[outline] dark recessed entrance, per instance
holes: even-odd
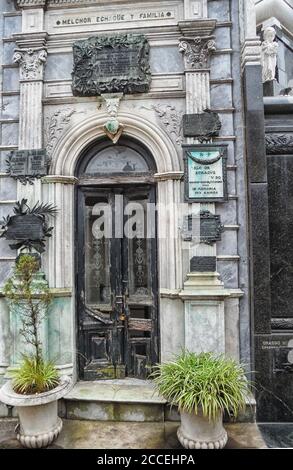
[[[156,239],[156,221],[154,209],[156,190],[153,176],[156,170],[152,158],[145,148],[132,141],[123,139],[116,145],[103,141],[93,146],[83,155],[78,169],[79,185],[77,193],[77,305],[79,376],[84,380],[131,377],[146,378],[152,365],[158,361],[158,317]]]

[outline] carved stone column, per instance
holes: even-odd
[[[216,20],[203,18],[198,20],[179,22],[179,27],[182,34],[179,44],[179,49],[184,55],[186,86],[186,114],[201,113],[206,109],[210,109],[210,56],[216,49],[215,37],[213,33],[216,26]],[[190,249],[190,259],[194,256],[216,256],[216,248],[203,245]],[[192,204],[190,208],[191,213],[197,214],[202,209],[206,209],[213,213],[216,211],[213,203],[201,205],[199,204]],[[187,143],[196,143],[195,138],[187,138]]]
[[[13,58],[14,62],[19,64],[20,82],[20,99],[19,122],[19,149],[39,149],[43,147],[43,113],[42,109],[43,81],[44,66],[47,58],[46,41],[47,34],[43,32],[37,33],[14,35],[17,47],[15,50]],[[23,197],[28,198],[30,205],[41,199],[41,186],[40,181],[35,180],[34,185],[30,187],[18,183],[18,200]]]
[[[189,266],[189,271],[182,290],[178,296],[184,301],[184,327],[185,349],[198,353],[205,351],[210,351],[217,354],[225,352],[225,299],[232,295],[231,291],[226,289],[223,282],[219,280],[219,276],[213,267],[211,272],[201,272],[203,267]],[[196,20],[180,22],[179,27],[182,34],[179,44],[179,49],[184,55],[186,86],[186,114],[200,114],[211,107],[210,94],[210,57],[216,49],[214,32],[216,25],[216,20],[204,18]],[[189,243],[189,262],[194,256],[207,260],[217,256],[216,243],[209,245],[201,243]],[[190,203],[189,214],[198,215],[201,210],[207,210],[215,214],[215,203]],[[193,138],[187,138],[187,143],[192,144],[198,141]],[[240,292],[232,294],[239,296]]]
[[[54,221],[54,229],[51,237],[47,243],[47,249],[43,259],[44,270],[47,274],[49,284],[54,294],[54,303],[50,311],[49,324],[49,341],[51,358],[57,361],[58,365],[64,373],[71,375],[76,370],[74,367],[76,345],[75,344],[75,319],[73,313],[75,310],[75,292],[74,249],[74,189],[78,181],[74,176],[49,175],[42,178],[42,187],[43,201],[57,206],[58,212]]]
[[[158,246],[160,274],[159,273],[160,285],[160,328],[164,333],[161,337],[161,357],[162,361],[168,360],[175,352],[179,352],[184,344],[184,321],[183,317],[184,313],[182,302],[177,295],[182,287],[182,246],[179,227],[182,216],[180,212],[181,208],[181,181],[183,177],[183,172],[179,171],[169,171],[171,172],[159,173],[155,175],[158,191],[158,200],[161,202],[158,206]]]
[[[209,81],[210,67],[210,56],[216,49],[215,37],[212,34],[216,26],[216,20],[203,19],[199,20],[179,22],[179,27],[182,34],[179,44],[179,49],[184,55],[186,83],[186,113],[200,113],[210,106],[210,85]]]

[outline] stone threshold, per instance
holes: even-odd
[[[159,404],[164,405],[167,403],[156,391],[153,383],[149,380],[142,380],[131,378],[125,378],[127,379],[102,380],[90,382],[84,381],[77,382],[71,391],[66,395],[65,399],[69,401],[102,402],[136,403],[143,404]]]
[[[59,409],[60,415],[64,418],[76,420],[105,421],[110,421],[155,422],[180,421],[180,416],[176,406],[171,407],[165,399],[160,396],[156,391],[153,382],[149,380],[142,380],[130,378],[124,379],[92,381],[83,381],[77,382],[73,388],[60,403]],[[256,404],[253,396],[248,396],[245,410],[235,419],[231,419],[225,415],[224,422],[255,423]]]

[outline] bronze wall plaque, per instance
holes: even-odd
[[[206,210],[202,210],[199,215],[190,215],[185,217],[184,219],[182,236],[184,241],[196,241],[197,238],[200,243],[211,245],[221,240],[221,235],[224,229],[220,216],[213,214]]]
[[[149,64],[149,44],[145,36],[133,34],[115,34],[117,35],[89,37],[89,39],[75,42],[73,46],[74,67],[72,75],[73,80],[72,85],[73,94],[76,96],[96,96],[105,93],[114,93],[119,92],[127,94],[148,92],[151,80],[151,74]]]

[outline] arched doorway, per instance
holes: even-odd
[[[122,378],[126,376],[146,378],[152,364],[158,362],[158,321],[156,220],[155,213],[156,191],[154,176],[156,168],[152,155],[144,146],[132,139],[121,138],[118,144],[114,145],[108,140],[98,140],[82,153],[76,173],[79,183],[77,190],[77,220],[76,229],[77,251],[76,301],[77,315],[79,363],[79,377],[84,380],[95,380],[101,378]]]

